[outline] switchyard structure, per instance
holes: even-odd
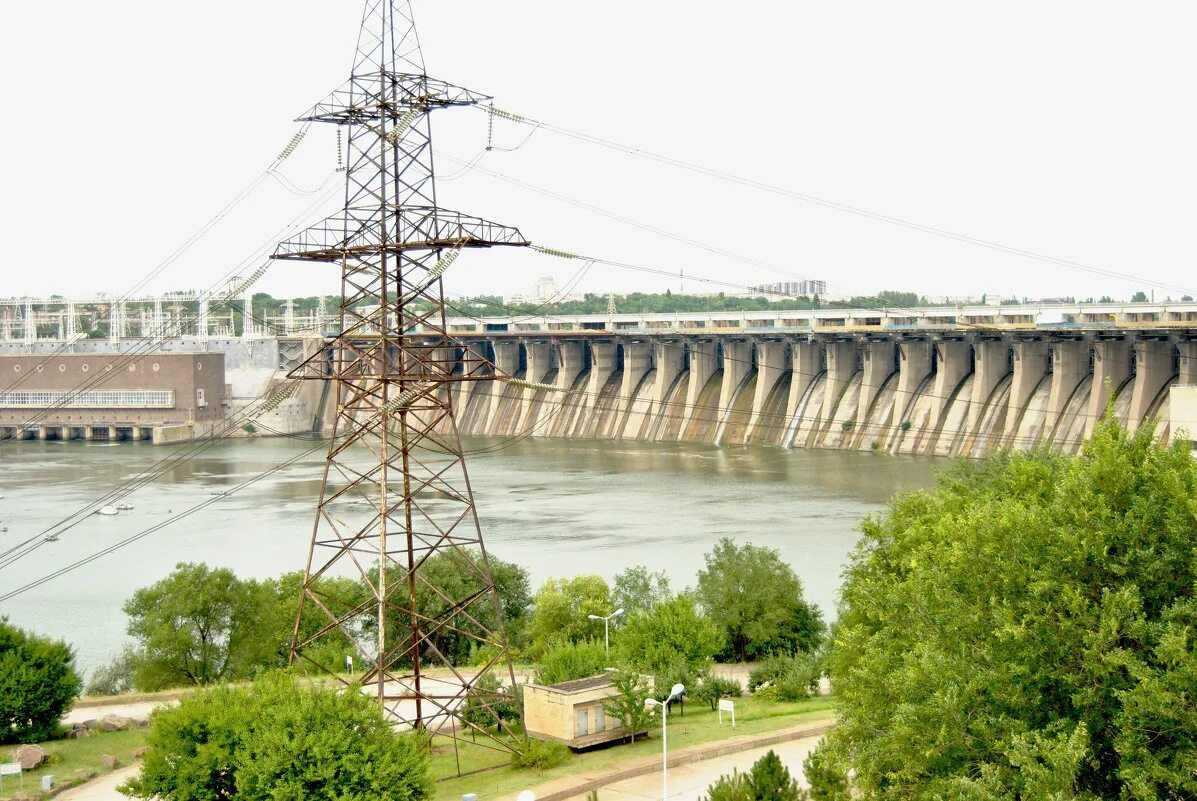
[[[518,701],[499,602],[483,542],[449,391],[453,383],[495,379],[493,365],[448,334],[441,276],[461,249],[528,245],[518,230],[438,207],[432,149],[431,112],[483,103],[487,96],[427,76],[409,3],[399,0],[367,0],[350,79],[300,119],[337,126],[346,143],[344,210],[279,245],[273,258],[321,262],[340,267],[340,328],[328,358],[324,349],[291,372],[295,378],[335,382],[336,413],[304,579],[291,661],[339,676],[339,654],[351,648],[367,666],[357,679],[399,724],[457,741],[467,732],[471,742],[500,750],[514,749],[516,733],[494,715],[497,734],[463,718],[463,703],[485,710]],[[361,577],[369,591],[363,602],[332,598],[322,579],[347,572]],[[479,667],[462,667],[445,643],[464,639],[487,657]],[[453,581],[435,578],[429,562],[452,565]],[[485,680],[497,676],[506,688]]]

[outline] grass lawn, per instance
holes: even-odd
[[[669,747],[671,753],[680,749],[729,737],[762,733],[828,718],[833,714],[831,698],[821,697],[791,703],[758,701],[750,696],[735,700],[737,724],[733,731],[725,713],[723,726],[718,725],[717,715],[706,706],[689,703],[683,716],[676,709],[669,722]],[[659,756],[661,747],[658,718],[654,733],[646,740],[638,738],[635,744],[621,744],[600,748],[574,755],[563,764],[545,771],[505,767],[479,774],[440,782],[436,786],[436,801],[457,801],[464,793],[477,792],[481,801],[506,797],[556,778],[582,772],[598,772],[617,769],[620,764],[640,757]],[[459,748],[462,771],[466,771],[487,765],[502,764],[508,761],[503,755],[477,746]],[[434,753],[433,766],[434,777],[455,774],[457,761],[451,746],[439,746]]]
[[[116,757],[122,767],[131,764],[133,751],[145,744],[146,729],[133,729],[125,731],[95,733],[91,736],[83,739],[62,739],[38,743],[52,754],[50,760],[39,769],[25,773],[23,791],[16,777],[5,777],[0,799],[10,798],[20,792],[35,796],[39,795],[42,775],[54,775],[56,787],[68,782],[75,770],[93,771],[98,774],[108,773],[100,758],[101,754],[110,754]],[[9,753],[19,747],[14,745],[0,747],[0,757],[7,761]]]

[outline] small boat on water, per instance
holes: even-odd
[[[55,534],[50,534],[44,538],[46,542],[57,542],[59,537]]]
[[[114,516],[118,514],[118,509],[111,505],[105,505],[95,512],[96,514],[104,516]]]
[[[116,506],[117,511],[130,511],[134,509],[134,505],[127,503],[122,503]]]
[[[7,533],[9,530],[7,526],[0,526],[0,533]]]

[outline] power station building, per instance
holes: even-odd
[[[223,353],[189,352],[158,353],[147,354],[91,353],[0,355],[0,438],[83,439],[153,439],[157,441],[185,441],[222,420],[226,412],[225,362]]]

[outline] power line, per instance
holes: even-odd
[[[497,115],[517,123],[535,126],[534,130],[543,129],[584,142],[762,191],[896,226],[967,244],[1070,269],[1116,278],[1139,285],[1146,284],[1183,293],[1194,294],[1194,290],[1068,259],[1061,258],[912,221],[732,174],[721,170],[696,164],[542,121],[506,112]]]

